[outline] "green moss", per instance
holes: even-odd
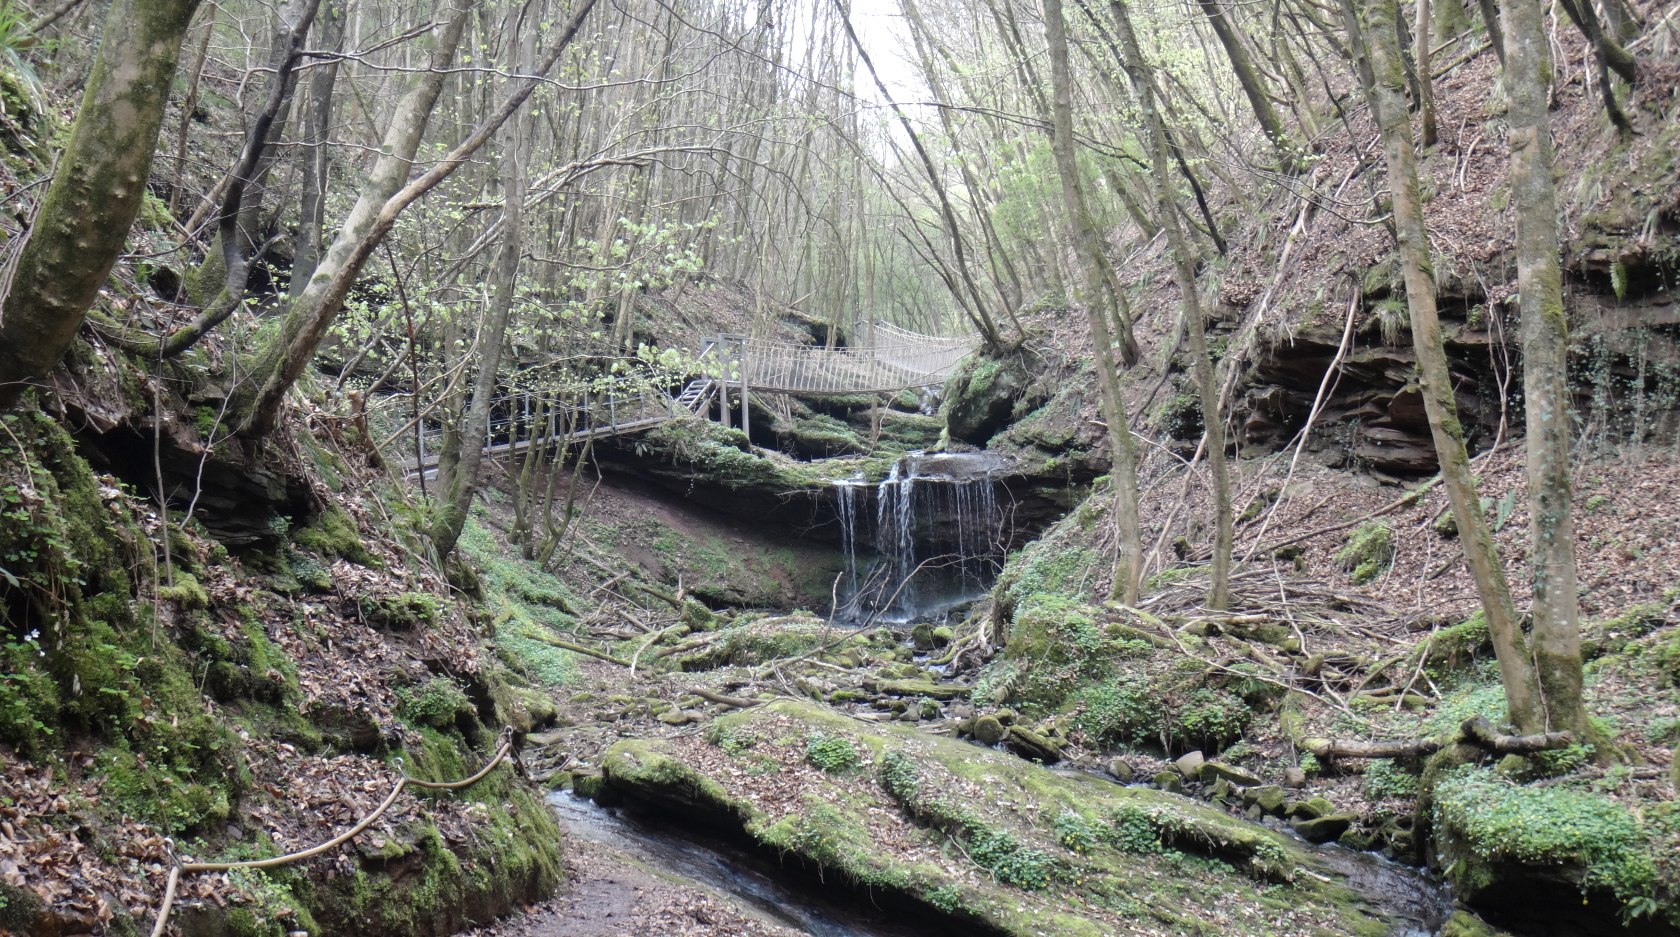
[[[398,701],[397,714],[413,723],[442,731],[454,730],[459,716],[473,716],[475,711],[464,691],[456,681],[444,676],[437,676],[422,685],[398,688],[396,694]]]
[[[174,603],[183,609],[204,609],[209,607],[210,595],[192,574],[177,571],[173,575],[173,583],[160,585],[157,590],[159,599]]]
[[[379,562],[367,548],[353,519],[341,509],[335,506],[330,506],[305,526],[293,533],[292,538],[297,545],[325,557],[340,557],[363,566],[376,567]]]
[[[35,638],[26,637],[21,639],[8,639],[0,644],[0,743],[10,744],[26,757],[35,758],[49,752],[57,740],[58,685],[44,669],[45,655]]]
[[[1354,582],[1361,584],[1370,582],[1388,570],[1394,559],[1393,529],[1387,523],[1380,521],[1369,521],[1358,527],[1335,557],[1351,574]]]
[[[395,595],[379,596],[361,595],[357,599],[360,612],[370,625],[387,630],[404,631],[431,627],[438,622],[443,612],[443,601],[435,595],[418,592],[403,592]]]
[[[1424,654],[1424,662],[1440,671],[1467,668],[1484,654],[1491,653],[1491,641],[1484,612],[1479,609],[1463,622],[1438,630],[1419,651]]]
[[[1358,897],[1337,885],[1311,855],[1276,832],[1232,819],[1217,810],[1159,792],[1122,787],[1085,776],[1057,774],[1016,758],[892,723],[864,723],[806,702],[786,700],[720,717],[709,732],[714,741],[751,739],[752,758],[774,766],[801,758],[812,735],[849,739],[876,782],[861,786],[850,776],[806,771],[784,776],[794,807],[767,817],[744,792],[755,783],[753,771],[711,772],[686,762],[681,744],[633,739],[615,745],[603,758],[607,784],[646,798],[733,821],[761,844],[803,858],[826,872],[970,917],[997,933],[1093,935],[1114,931],[1118,915],[1150,933],[1271,933],[1283,926],[1280,916],[1305,912],[1328,933],[1387,934],[1387,924],[1361,909]],[[938,863],[905,861],[903,852],[876,839],[881,812],[899,812],[912,826],[892,827],[895,844],[906,835],[939,847],[945,855]],[[1220,906],[1218,924],[1198,908]],[[1127,898],[1140,893],[1161,898],[1144,904]]]
[[[1661,887],[1645,829],[1628,809],[1599,794],[1563,786],[1533,787],[1512,784],[1488,769],[1464,767],[1445,775],[1434,789],[1434,819],[1441,837],[1450,880],[1473,895],[1497,883],[1504,876],[1526,867],[1548,867],[1573,873],[1585,898],[1591,890],[1606,890],[1625,906],[1643,906],[1661,897]]]

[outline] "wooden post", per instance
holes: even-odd
[[[748,438],[748,444],[750,450],[750,425],[748,375],[748,356],[744,340],[742,344],[741,367],[741,423],[742,431]]]

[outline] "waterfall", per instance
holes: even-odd
[[[876,615],[892,621],[903,621],[933,613],[981,596],[991,583],[1002,560],[1001,521],[993,474],[997,459],[987,454],[925,454],[916,452],[893,463],[886,478],[871,488],[858,476],[834,481],[836,513],[847,564],[838,617],[856,620]],[[873,493],[875,500],[873,513],[858,502]],[[860,559],[859,551],[873,545],[873,555]],[[873,531],[861,529],[873,515]]]

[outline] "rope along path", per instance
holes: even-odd
[[[495,768],[510,757],[513,743],[504,731],[504,737],[496,752],[478,772],[467,778],[451,782],[430,782],[402,775],[384,800],[369,814],[349,829],[327,841],[300,851],[266,859],[220,863],[210,862],[173,863],[167,878],[164,895],[151,936],[163,937],[181,875],[186,873],[230,871],[236,869],[267,869],[301,861],[329,851],[349,841],[363,832],[388,810],[402,791],[409,786],[432,790],[457,790],[472,786],[482,780]]]

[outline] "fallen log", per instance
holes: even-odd
[[[1574,742],[1569,732],[1551,732],[1526,735],[1508,735],[1499,733],[1485,717],[1477,716],[1463,722],[1457,737],[1452,739],[1432,738],[1408,740],[1361,740],[1310,738],[1303,741],[1301,748],[1320,758],[1373,759],[1411,757],[1429,755],[1455,743],[1467,743],[1499,755],[1523,755],[1566,747]]]

